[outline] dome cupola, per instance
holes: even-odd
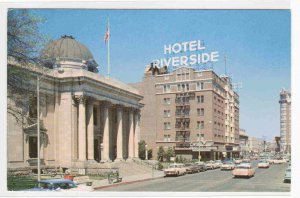
[[[60,39],[52,41],[46,45],[42,51],[41,56],[42,60],[46,67],[54,68],[58,67],[67,68],[82,69],[86,69],[92,72],[98,72],[97,66],[98,66],[93,57],[90,51],[86,46],[79,42],[75,40],[74,36],[63,35]]]

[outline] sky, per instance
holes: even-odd
[[[99,66],[100,74],[107,75],[107,46],[104,42],[104,36],[107,26],[107,17],[110,21],[110,51],[111,77],[129,83],[142,81],[145,66],[155,59],[166,57],[163,50],[165,45],[180,42],[196,40],[204,40],[207,51],[218,51],[220,55],[219,61],[213,64],[214,71],[218,74],[225,74],[224,54],[227,58],[227,72],[231,77],[233,83],[242,83],[242,88],[237,91],[240,97],[240,128],[244,128],[249,135],[260,138],[264,137],[270,140],[280,135],[279,93],[282,88],[290,89],[291,85],[291,15],[289,10],[95,10],[37,9],[32,11],[46,20],[39,26],[40,32],[50,39],[57,39],[64,35],[72,35],[77,40],[89,48]]]

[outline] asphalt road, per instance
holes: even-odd
[[[204,172],[176,177],[168,177],[147,181],[141,182],[110,187],[109,188],[101,189],[101,191],[136,191],[140,192],[151,191],[178,192],[290,192],[290,184],[283,183],[284,174],[288,164],[280,164],[278,165],[272,165],[267,169],[260,169],[256,168],[256,172],[254,177],[250,178],[233,178],[231,172],[232,171],[222,171],[219,169],[211,170]],[[256,167],[256,162],[253,162],[254,166]]]

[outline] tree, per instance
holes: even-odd
[[[164,153],[164,158],[169,162],[171,157],[174,157],[175,155],[174,149],[172,147],[168,147],[167,151],[165,152]]]
[[[7,84],[8,88],[7,97],[8,97],[7,112],[16,118],[17,123],[25,124],[24,118],[27,114],[28,110],[28,104],[25,100],[28,96],[33,94],[33,90],[35,90],[32,84],[29,83],[29,79],[32,77],[28,71],[28,69],[41,65],[39,54],[41,47],[45,43],[45,39],[41,35],[38,30],[38,26],[42,21],[42,19],[34,15],[27,9],[13,9],[8,11],[7,34],[7,58],[8,62],[7,69]]]
[[[161,162],[163,161],[164,156],[164,152],[165,152],[163,147],[161,146],[160,146],[157,153],[157,160]]]
[[[142,140],[140,141],[138,147],[139,145],[138,149],[139,147],[139,158],[143,160],[145,160],[145,156],[146,146],[145,147],[146,143],[144,140]]]

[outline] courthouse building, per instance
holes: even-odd
[[[284,89],[283,88],[280,92],[280,101],[279,99],[280,107],[280,151],[283,152],[287,153],[291,153],[291,93],[288,91]]]
[[[146,141],[148,147],[153,149],[154,158],[156,158],[157,151],[160,146],[166,148],[170,147],[174,148],[176,155],[182,155],[187,158],[198,159],[199,147],[200,145],[201,159],[205,160],[212,159],[219,159],[229,157],[237,157],[239,154],[239,97],[237,93],[233,91],[231,80],[228,76],[218,76],[213,70],[197,70],[193,68],[183,66],[178,68],[173,71],[168,71],[167,67],[157,67],[153,65],[148,65],[145,70],[143,81],[139,83],[131,84],[136,87],[144,98],[141,102],[145,105],[141,111],[141,139]]]
[[[40,115],[37,115],[37,100],[35,91],[31,97],[22,99],[28,104],[28,111],[23,113],[27,114],[26,123],[22,127],[8,112],[8,130],[7,134],[8,160],[8,168],[34,166],[37,164],[37,118],[40,117],[41,145],[41,149],[40,153],[42,164],[52,166],[85,168],[91,164],[119,160],[125,160],[138,157],[138,145],[140,129],[139,123],[140,117],[141,102],[142,97],[137,90],[130,86],[119,81],[104,77],[97,73],[98,66],[88,48],[76,40],[71,36],[64,36],[48,44],[42,52],[42,56],[44,64],[48,68],[45,73],[42,68],[29,71],[32,75],[32,79],[31,83],[35,86],[37,82],[36,76],[42,76],[40,82]],[[8,103],[14,105],[15,101],[9,98]],[[16,98],[19,96],[15,94]]]

